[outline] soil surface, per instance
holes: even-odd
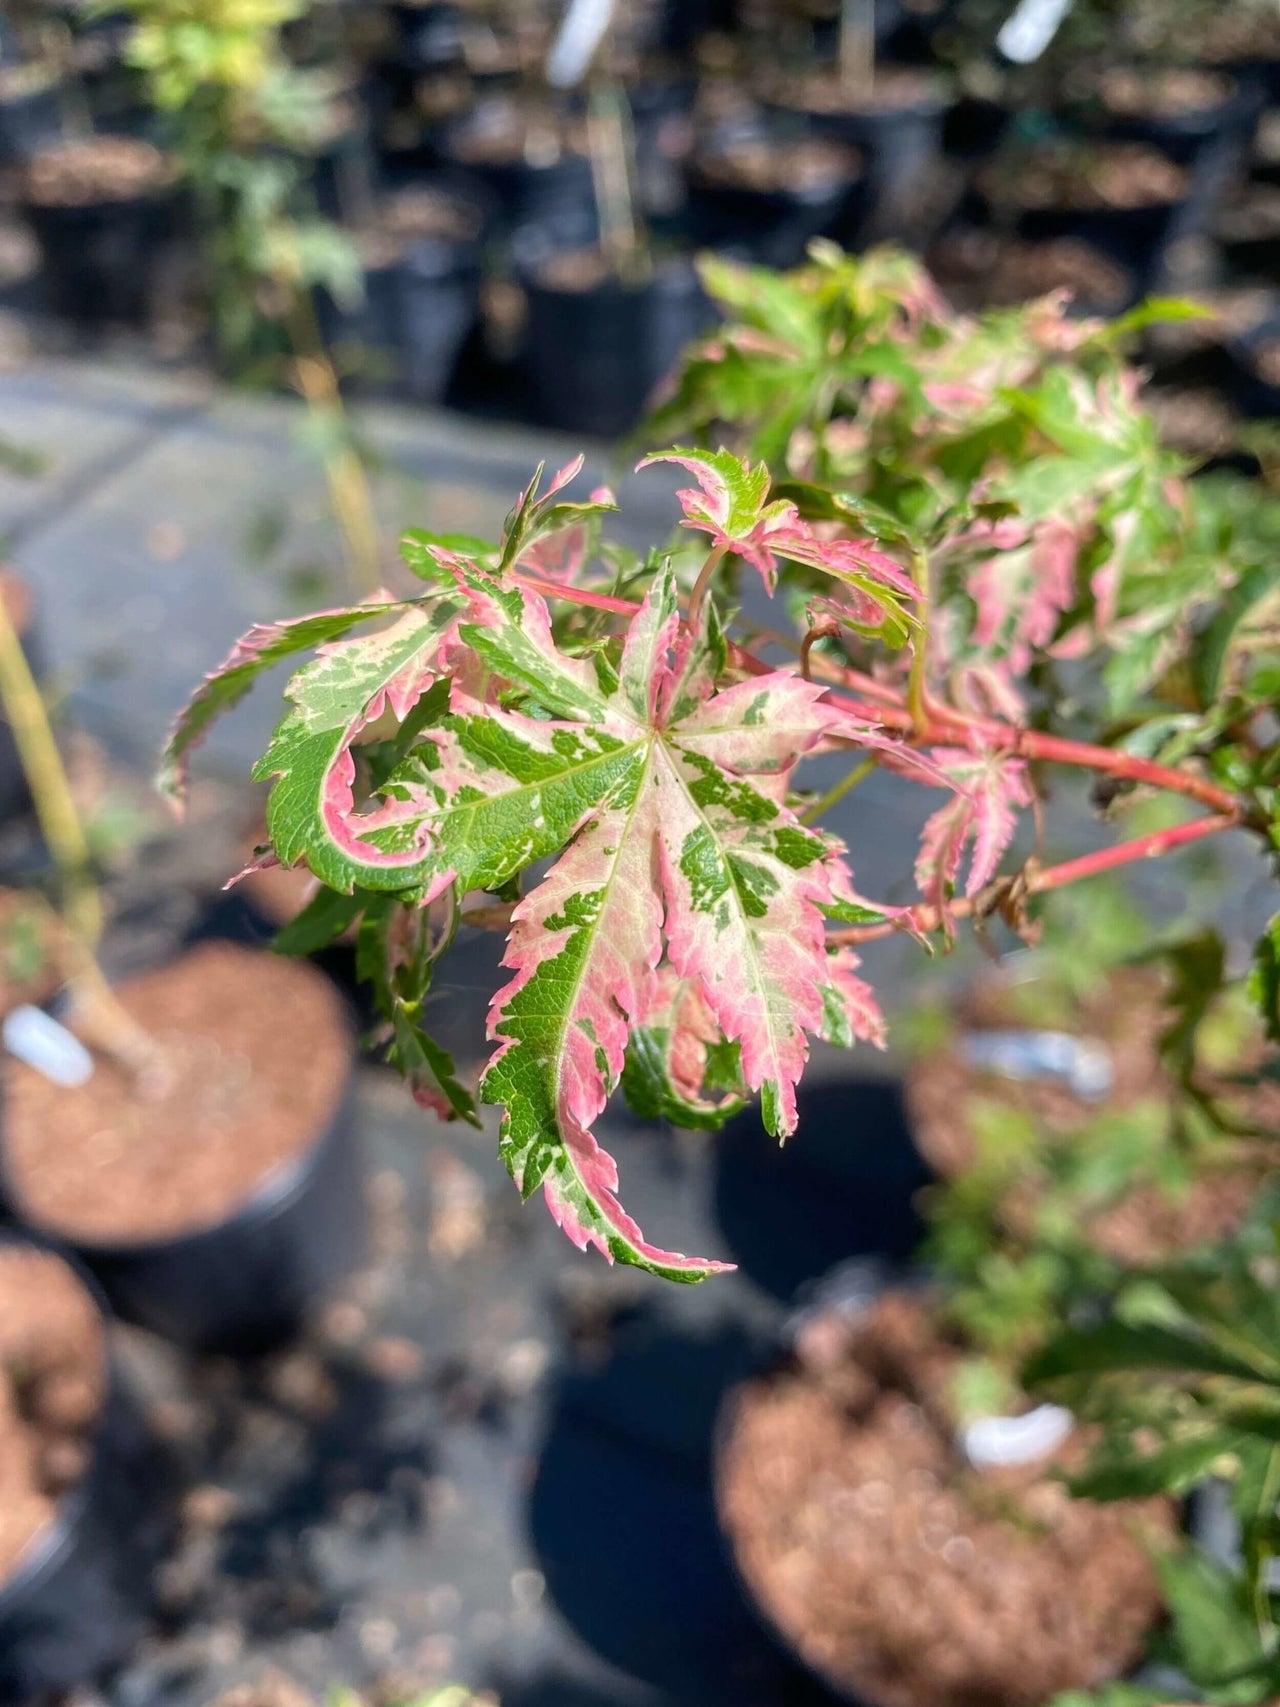
[[[123,136],[99,136],[64,140],[38,153],[25,168],[24,188],[27,200],[37,206],[85,207],[104,202],[124,202],[143,197],[167,185],[173,178],[173,164],[159,149],[146,142]]]
[[[462,198],[425,187],[411,186],[395,192],[378,203],[370,227],[359,234],[361,261],[367,270],[393,264],[414,243],[429,239],[460,243],[478,239],[484,221],[479,209]]]
[[[1065,288],[1086,307],[1108,314],[1123,309],[1133,293],[1132,277],[1124,267],[1087,244],[1069,238],[1043,243],[1024,242],[987,231],[975,230],[951,235],[934,246],[928,257],[931,272],[958,308],[977,312],[989,306],[1013,306]]]
[[[218,1223],[246,1201],[266,1175],[292,1161],[321,1135],[336,1108],[351,1070],[352,1042],[341,999],[327,978],[306,964],[216,941],[197,946],[169,965],[126,981],[117,989],[122,1004],[159,1048],[158,1083],[143,1081],[104,1060],[84,1087],[60,1088],[17,1062],[6,1070],[5,1160],[16,1194],[36,1222],[67,1237],[112,1242],[166,1238]]]
[[[1121,1111],[1160,1094],[1165,1083],[1156,1045],[1166,1022],[1158,983],[1138,972],[1115,974],[1080,1004],[1076,1015],[1040,1020],[1041,1025],[1106,1043],[1114,1073],[1112,1093],[1104,1105],[1083,1100],[1060,1082],[1046,1079],[1020,1081],[973,1068],[952,1048],[942,1048],[911,1066],[903,1087],[914,1140],[935,1174],[954,1180],[975,1162],[978,1147],[968,1113],[978,1099],[992,1099],[1030,1118],[1046,1147],[1067,1139],[1105,1110]],[[1224,1236],[1238,1223],[1258,1182],[1254,1170],[1201,1173],[1187,1192],[1174,1196],[1153,1185],[1138,1185],[1121,1199],[1100,1206],[1089,1219],[1089,1237],[1097,1249],[1123,1263],[1137,1264]],[[1034,1026],[1035,986],[1001,988],[994,982],[971,993],[961,1012],[961,1022],[968,1031]],[[1011,1225],[1027,1222],[1034,1210],[1034,1183],[1004,1207]]]
[[[821,191],[860,177],[860,159],[857,152],[840,144],[817,140],[783,142],[762,138],[699,154],[694,164],[695,175],[707,184],[764,193],[809,192]]]
[[[937,78],[922,70],[905,67],[878,67],[870,90],[855,92],[830,72],[820,71],[804,77],[789,79],[777,87],[775,97],[779,103],[799,110],[823,114],[884,114],[939,104],[942,98]]]
[[[100,1411],[105,1388],[105,1359],[99,1320],[93,1301],[66,1265],[50,1253],[14,1244],[0,1245],[0,1583],[8,1580],[29,1545],[53,1518],[57,1501],[82,1475],[87,1465],[88,1440]]]
[[[1265,185],[1252,185],[1237,199],[1227,204],[1219,213],[1213,226],[1218,240],[1227,244],[1274,238],[1280,233],[1280,187]]]
[[[1046,149],[1016,164],[1002,165],[983,176],[996,197],[1024,208],[1102,209],[1128,210],[1173,203],[1185,196],[1189,174],[1157,150],[1136,143],[1111,145],[1101,150]]]
[[[813,1325],[796,1364],[738,1390],[718,1467],[718,1500],[740,1570],[768,1618],[816,1671],[839,1691],[888,1707],[1028,1707],[1066,1689],[1093,1688],[1135,1664],[1160,1598],[1142,1540],[1170,1532],[1173,1516],[1159,1501],[1102,1506],[1070,1498],[1047,1462],[979,1475],[958,1456],[942,1393],[960,1352],[940,1339],[923,1301],[891,1292],[854,1322],[826,1317]],[[1056,1462],[1069,1463],[1081,1449],[1072,1439]]]
[[[1189,68],[1171,68],[1155,73],[1150,68],[1109,67],[1098,78],[1097,91],[1107,109],[1119,118],[1175,119],[1218,108],[1230,100],[1235,88],[1234,80],[1226,75]]]

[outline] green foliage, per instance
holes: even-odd
[[[166,118],[196,209],[209,272],[215,328],[223,358],[240,372],[253,374],[282,354],[286,342],[281,329],[290,318],[309,314],[304,299],[320,286],[345,303],[359,302],[364,285],[356,251],[342,228],[318,215],[309,187],[308,161],[333,134],[337,123],[332,82],[321,73],[299,70],[288,62],[279,39],[282,26],[306,15],[310,0],[123,0],[136,25],[127,51],[159,113]]]
[[[1273,1222],[1222,1250],[1126,1277],[1108,1314],[1094,1326],[1062,1331],[1034,1356],[1024,1373],[1029,1383],[1068,1402],[1099,1431],[1091,1459],[1072,1484],[1075,1492],[1102,1501],[1158,1491],[1180,1496],[1210,1475],[1225,1481],[1241,1534],[1240,1568],[1229,1568],[1187,1548],[1158,1564],[1172,1619],[1168,1655],[1196,1688],[1197,1698],[1226,1704],[1270,1699],[1280,1684],[1272,1562],[1280,1549],[1280,1293],[1277,1289],[1280,1222]]]

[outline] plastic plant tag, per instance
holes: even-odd
[[[564,89],[575,86],[583,80],[613,17],[615,0],[571,0],[546,62],[546,78],[553,87]]]
[[[1074,1426],[1074,1417],[1068,1409],[1052,1404],[1043,1404],[1020,1416],[989,1416],[976,1419],[962,1428],[959,1435],[960,1447],[970,1464],[979,1469],[991,1469],[1024,1464],[1046,1456],[1065,1440]]]
[[[1009,60],[1016,64],[1029,64],[1039,58],[1049,45],[1072,4],[1072,0],[1022,0],[1005,22],[996,38],[996,47]]]
[[[0,1037],[10,1054],[36,1070],[52,1082],[64,1088],[75,1088],[87,1082],[94,1072],[93,1058],[83,1044],[66,1028],[40,1008],[30,1005],[20,1005],[8,1014],[0,1027]]]
[[[1112,1090],[1114,1075],[1110,1054],[1101,1043],[1064,1033],[1051,1031],[995,1030],[966,1033],[959,1042],[960,1055],[969,1066],[1015,1080],[1056,1079],[1083,1100],[1102,1101]]]

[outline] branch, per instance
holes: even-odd
[[[584,607],[627,616],[634,616],[640,609],[639,603],[619,597],[592,592],[546,580],[520,569],[516,569],[511,572],[520,583],[543,596],[565,600]]]
[[[1045,868],[1029,862],[1019,874],[994,879],[976,897],[956,899],[946,910],[947,918],[986,917],[1001,911],[1012,899],[1049,892],[1140,860],[1158,858],[1213,835],[1242,826],[1237,812],[1198,819],[1133,839]],[[828,944],[860,944],[887,937],[902,929],[921,934],[940,928],[944,922],[943,911],[934,905],[921,904],[892,919],[875,924],[841,929],[827,933]]]
[[[960,745],[970,749],[1004,751],[1025,759],[1091,770],[1122,780],[1180,795],[1238,823],[1246,822],[1247,807],[1228,791],[1192,772],[1165,766],[1120,750],[1076,741],[993,719],[970,716],[927,698],[924,720],[916,719],[900,697],[883,684],[812,655],[810,661],[813,674],[855,685],[871,699],[832,692],[831,702],[862,720],[902,734],[911,745]],[[640,608],[637,602],[563,586],[518,572],[521,581],[542,594],[630,617]],[[775,667],[734,645],[730,653],[736,665],[755,675],[770,674]],[[701,579],[714,567],[714,551]],[[689,621],[698,619],[691,603]]]

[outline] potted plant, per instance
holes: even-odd
[[[1000,1377],[999,1366],[965,1359],[974,1342],[947,1319],[945,1296],[898,1288],[816,1305],[800,1323],[790,1354],[731,1394],[721,1418],[715,1472],[719,1516],[746,1592],[777,1637],[840,1700],[883,1704],[989,1702],[1033,1704],[1068,1690],[1104,1684],[1134,1668],[1161,1608],[1157,1577],[1148,1552],[1173,1545],[1170,1505],[1148,1497],[1109,1507],[1071,1498],[1058,1476],[1081,1457],[1081,1440],[1059,1407],[1030,1408]]]
[[[407,392],[415,401],[434,404],[444,400],[460,354],[480,315],[484,234],[489,210],[473,187],[442,174],[423,177],[374,201],[354,235],[363,277],[363,295],[358,307],[344,306],[326,293],[320,299],[321,326],[340,373]]]
[[[191,195],[205,262],[214,333],[221,360],[240,373],[284,377],[308,407],[353,588],[370,593],[381,583],[381,543],[358,441],[343,406],[340,385],[317,319],[314,292],[322,288],[340,305],[354,310],[363,297],[358,258],[344,232],[318,212],[308,186],[310,158],[333,132],[332,87],[322,74],[289,66],[279,37],[282,24],[306,12],[306,0],[291,0],[248,15],[232,4],[209,6],[193,21],[180,0],[129,0],[135,27],[127,50],[154,107],[171,126],[183,181]]]
[[[518,240],[515,264],[528,303],[527,358],[535,403],[542,418],[559,428],[615,438],[635,425],[656,385],[673,366],[685,345],[706,322],[710,310],[688,260],[654,253],[638,198],[634,129],[625,91],[603,66],[609,38],[578,44],[570,37],[567,25],[548,62],[549,75],[564,88],[586,80],[586,125],[598,238],[592,245],[568,245],[543,230],[525,230]]]
[[[9,1230],[0,1239],[0,1465],[4,1518],[0,1530],[0,1696],[10,1702],[72,1687],[121,1662],[143,1631],[151,1572],[165,1523],[154,1496],[156,1467],[153,1452],[109,1350],[106,1316],[91,1283],[56,1252]]]
[[[126,135],[63,136],[34,148],[19,170],[19,197],[23,212],[41,249],[43,282],[53,311],[74,322],[142,324],[151,311],[157,259],[175,224],[174,161],[150,142]]]
[[[1159,1493],[1181,1494],[1210,1478],[1201,1497],[1200,1541],[1157,1561],[1171,1624],[1153,1640],[1152,1657],[1174,1676],[1177,1696],[1211,1703],[1262,1702],[1275,1691],[1275,1516],[1276,1290],[1273,1270],[1276,1229],[1273,1203],[1252,1233],[1211,1252],[1132,1272],[1101,1321],[1063,1331],[1031,1359],[1025,1374],[1038,1389],[1069,1401],[1095,1432],[1093,1451],[1072,1479],[1072,1490],[1100,1502]],[[1154,1691],[1126,1689],[1118,1700],[1149,1702]]]
[[[870,232],[880,239],[915,234],[929,211],[929,181],[937,166],[949,93],[945,75],[935,67],[877,62],[875,7],[870,0],[841,0],[835,65],[782,66],[766,79],[766,95],[774,112],[801,121],[810,132],[866,151],[870,164]]]
[[[0,1150],[0,1198],[7,1216],[80,1253],[119,1312],[191,1345],[253,1345],[291,1331],[330,1283],[354,1264],[361,1245],[349,1096],[354,1059],[351,1023],[342,1001],[320,972],[225,944],[207,944],[113,983],[97,958],[106,918],[95,854],[19,632],[20,611],[0,599],[0,698],[48,854],[53,900],[5,898],[6,950],[28,996],[4,1016],[6,1119]],[[256,1005],[276,1014],[286,1004],[297,1027],[292,1070],[263,1034],[245,1015]],[[64,994],[60,1023],[34,1004]],[[185,1156],[173,1135],[182,1130],[203,1135]],[[294,1080],[300,1071],[311,1085],[300,1101]],[[317,1077],[316,1038],[328,1043]]]
[[[392,1015],[416,1020],[434,954],[474,892],[490,921],[510,924],[508,984],[495,996],[483,1096],[506,1107],[501,1153],[526,1196],[539,1186],[573,1240],[675,1278],[701,1278],[720,1265],[651,1246],[617,1204],[615,1171],[590,1132],[639,1035],[654,1042],[630,1053],[665,1108],[713,1109],[728,1087],[760,1093],[766,1128],[789,1133],[808,1032],[842,1041],[879,1034],[873,996],[850,959],[861,943],[902,929],[947,940],[965,915],[1023,925],[1033,896],[1238,829],[1265,839],[1270,820],[1264,706],[1270,631],[1232,623],[1235,568],[1221,541],[1203,551],[1187,528],[1197,501],[1140,410],[1112,328],[1074,324],[1055,303],[991,325],[947,324],[929,284],[905,258],[881,255],[859,264],[828,254],[800,281],[752,280],[742,312],[787,319],[794,344],[726,339],[704,350],[670,408],[707,421],[732,409],[780,472],[725,451],[677,447],[647,460],[675,460],[694,476],[680,499],[688,531],[711,545],[656,554],[625,577],[566,543],[603,505],[560,500],[571,466],[544,497],[527,488],[498,543],[409,537],[407,558],[428,584],[422,598],[285,624],[246,643],[179,720],[166,765],[175,792],[189,746],[265,665],[320,641],[327,649],[293,679],[287,713],[257,773],[274,781],[267,823],[275,858],[307,865],[326,887],[314,916],[339,930],[361,915]],[[858,897],[842,847],[816,826],[873,762],[944,793],[921,844],[919,903],[902,908]],[[1112,812],[1144,788],[1170,794],[1192,815],[1060,864],[1000,865],[1034,799],[1041,765],[1091,772]],[[762,663],[744,626],[725,639],[713,588],[734,559],[772,590],[784,566],[803,617],[790,667]],[[1054,730],[1053,658],[1090,658],[1103,692],[1071,707],[1072,733]],[[848,775],[818,800],[794,792],[790,773],[804,753],[848,742]],[[1192,644],[1187,609],[1226,646],[1215,667],[1169,673]],[[461,1105],[419,1043],[405,1058],[425,1096]],[[519,873],[558,852],[550,877],[517,900]],[[422,902],[445,906],[441,937],[423,940]],[[846,347],[808,329],[844,315]],[[1073,526],[1060,530],[1062,493],[1071,493]],[[391,625],[361,637],[350,629],[381,617]],[[923,398],[927,433],[909,431]],[[926,320],[945,334],[913,341]]]

